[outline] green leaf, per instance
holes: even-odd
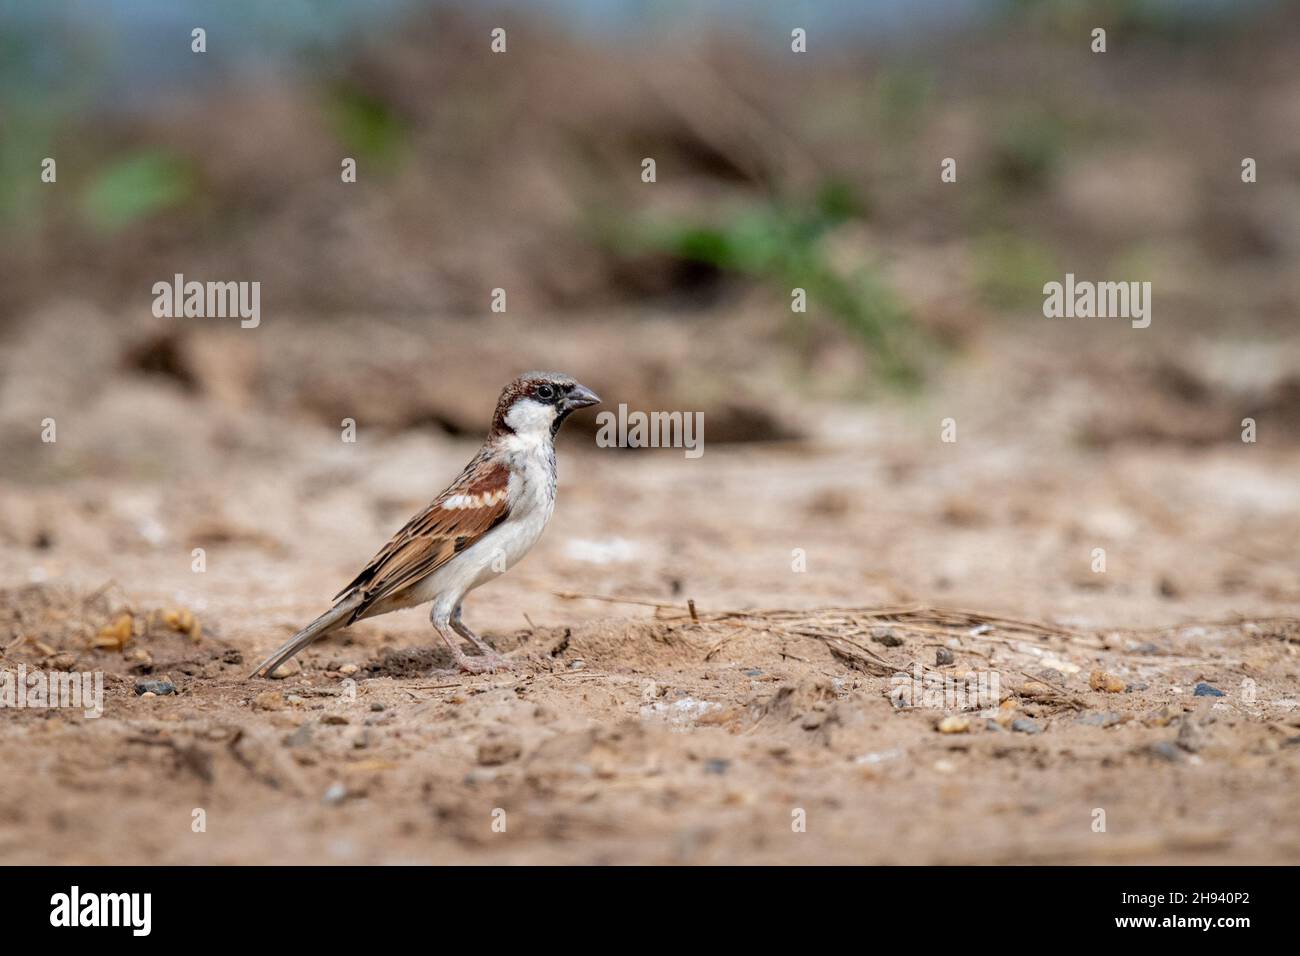
[[[139,154],[120,161],[101,171],[86,188],[82,196],[82,212],[94,228],[106,232],[116,232],[161,211],[183,205],[193,196],[195,184],[195,176],[189,164],[178,157],[160,152]]]

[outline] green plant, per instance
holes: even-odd
[[[895,386],[912,386],[920,382],[920,367],[915,354],[918,335],[908,313],[882,279],[866,266],[846,273],[830,262],[823,239],[832,228],[861,213],[861,204],[843,183],[827,182],[808,206],[776,203],[742,211],[720,225],[674,222],[645,224],[636,229],[632,244],[636,251],[653,250],[768,282],[787,292],[796,287],[805,289],[811,302],[823,308],[861,338],[871,352],[882,375]]]
[[[197,177],[189,162],[171,153],[156,150],[140,152],[113,163],[97,173],[82,192],[82,211],[91,226],[103,232],[115,232],[161,211],[182,205],[193,198]]]
[[[406,157],[409,143],[409,132],[407,126],[385,102],[351,85],[336,85],[330,91],[327,103],[327,113],[337,136],[346,147],[380,168],[394,168]]]

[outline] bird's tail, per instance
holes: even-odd
[[[354,610],[360,602],[360,594],[353,594],[317,618],[296,634],[257,667],[250,677],[268,677],[280,666],[316,640],[347,625]]]

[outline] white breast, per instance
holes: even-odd
[[[507,493],[510,516],[469,548],[457,555],[419,586],[419,602],[435,600],[435,615],[441,610],[449,613],[469,591],[493,579],[523,558],[539,539],[553,512],[555,501],[555,469],[554,448],[548,430],[543,441],[534,441],[525,436],[507,436],[507,457],[511,470]]]

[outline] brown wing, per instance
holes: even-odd
[[[508,516],[507,492],[510,472],[503,464],[489,464],[478,456],[438,498],[406,524],[371,560],[358,576],[336,596],[336,600],[360,588],[363,596],[350,618],[353,622],[378,601],[394,596],[438,569],[456,554],[474,543]]]

